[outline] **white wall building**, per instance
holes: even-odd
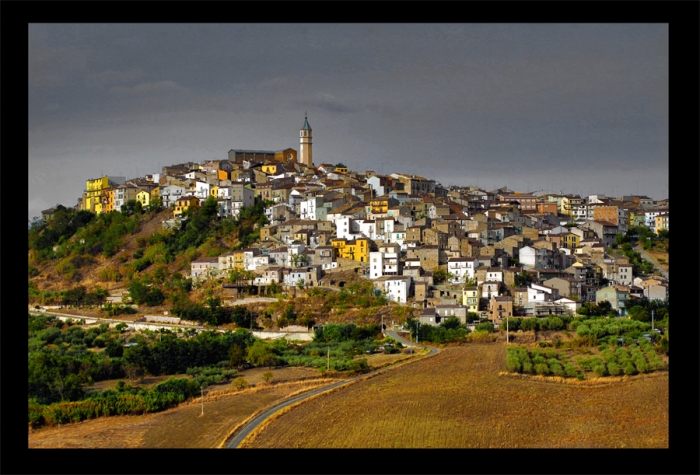
[[[448,259],[448,272],[454,275],[452,282],[456,284],[464,283],[468,280],[473,280],[475,277],[475,270],[479,263],[478,259],[466,257],[453,257]]]

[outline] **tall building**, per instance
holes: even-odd
[[[299,162],[304,164],[309,167],[313,167],[312,154],[312,131],[305,114],[305,121],[303,126],[300,132],[300,147]]]

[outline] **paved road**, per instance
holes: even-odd
[[[634,248],[635,251],[640,253],[643,259],[647,260],[653,264],[655,269],[660,271],[662,276],[668,279],[669,277],[669,272],[663,269],[659,264],[654,257],[653,257],[643,249],[640,245],[636,245]]]
[[[378,374],[395,368],[398,366],[391,366],[366,374],[318,388],[297,396],[289,400],[277,404],[264,411],[252,420],[235,434],[226,444],[226,448],[237,448],[244,439],[257,427],[266,419],[278,411],[293,404],[313,396],[370,376]],[[431,356],[439,352],[438,349],[409,342],[393,331],[386,331],[385,334],[399,341],[408,346],[426,348],[430,348],[430,352],[423,357]],[[405,364],[415,361],[411,360]]]

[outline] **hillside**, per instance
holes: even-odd
[[[64,305],[66,312],[92,316],[107,316],[98,306],[108,296],[119,298],[130,291],[138,314],[127,316],[130,321],[140,315],[168,311],[185,318],[195,319],[226,327],[249,326],[252,316],[257,327],[273,329],[290,324],[309,325],[328,321],[360,324],[379,323],[384,314],[385,323],[402,322],[408,317],[416,316],[418,310],[389,304],[385,299],[375,296],[371,284],[362,275],[367,265],[341,259],[341,267],[329,271],[322,280],[322,288],[301,290],[294,288],[284,289],[278,302],[245,305],[245,310],[225,306],[230,299],[219,279],[193,285],[189,278],[191,260],[205,256],[213,257],[255,243],[257,239],[256,226],[265,223],[262,206],[256,206],[239,218],[219,220],[204,207],[192,215],[182,229],[162,230],[163,221],[172,217],[172,209],[123,216],[119,213],[91,216],[67,210],[54,222],[30,233],[29,258],[29,305]],[[250,288],[246,293],[254,295],[259,288]],[[86,222],[77,227],[73,225],[76,221]],[[77,301],[80,308],[72,309]]]

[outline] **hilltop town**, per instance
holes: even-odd
[[[308,421],[318,413],[316,395],[329,396],[332,407],[356,409],[335,414],[334,427],[352,427],[346,447],[376,447],[377,440],[363,438],[377,420],[391,421],[380,446],[396,447],[395,433],[428,435],[409,443],[421,447],[527,447],[574,446],[578,447],[667,446],[668,295],[668,200],[654,201],[645,196],[610,197],[443,186],[431,178],[402,173],[357,172],[345,163],[313,163],[312,127],[306,119],[300,131],[300,151],[229,150],[228,159],[167,165],[157,173],[134,179],[109,175],[89,180],[76,208],[56,205],[29,226],[28,413],[30,447],[333,447],[333,437],[313,438],[321,424]],[[573,440],[551,431],[558,423],[531,429],[545,411],[583,422]],[[423,415],[417,426],[398,413],[388,419],[385,408],[400,397]],[[285,411],[299,398],[296,419],[252,418],[259,410]],[[515,424],[505,438],[495,429],[505,406],[516,411],[505,418]],[[458,423],[475,413],[487,416],[467,433]],[[437,435],[427,428],[444,419],[443,412],[464,415],[446,419],[448,428]],[[606,378],[606,392],[579,390]],[[564,398],[552,385],[541,385],[542,378],[567,388]],[[624,402],[612,381],[627,382]],[[488,403],[491,392],[498,391],[498,411]],[[660,407],[653,421],[640,408]],[[623,440],[614,428],[628,423]],[[299,432],[290,440],[278,438],[293,430]]]
[[[448,317],[457,317],[463,322],[488,319],[499,325],[504,317],[573,314],[583,305],[608,301],[617,316],[627,316],[626,301],[632,297],[662,300],[668,299],[667,257],[653,264],[637,257],[629,242],[630,231],[643,231],[642,239],[659,238],[661,249],[668,240],[668,200],[655,201],[644,195],[609,197],[601,194],[586,196],[542,191],[527,193],[504,188],[488,191],[471,186],[444,186],[430,178],[397,172],[382,176],[375,171],[353,171],[344,163],[313,163],[312,129],[306,117],[300,132],[300,150],[229,150],[227,159],[175,164],[140,178],[108,176],[89,180],[76,208],[98,214],[134,208],[167,210],[160,224],[162,230],[179,229],[188,218],[188,211],[215,200],[218,219],[237,218],[242,210],[263,203],[266,225],[256,225],[256,241],[244,247],[239,243],[215,256],[196,257],[190,261],[190,277],[196,282],[227,277],[233,269],[258,288],[276,285],[294,289],[343,286],[344,282],[333,273],[350,268],[391,301],[423,310],[419,322],[435,326]],[[57,208],[42,211],[42,221],[50,221]],[[648,251],[654,246],[642,243]]]

